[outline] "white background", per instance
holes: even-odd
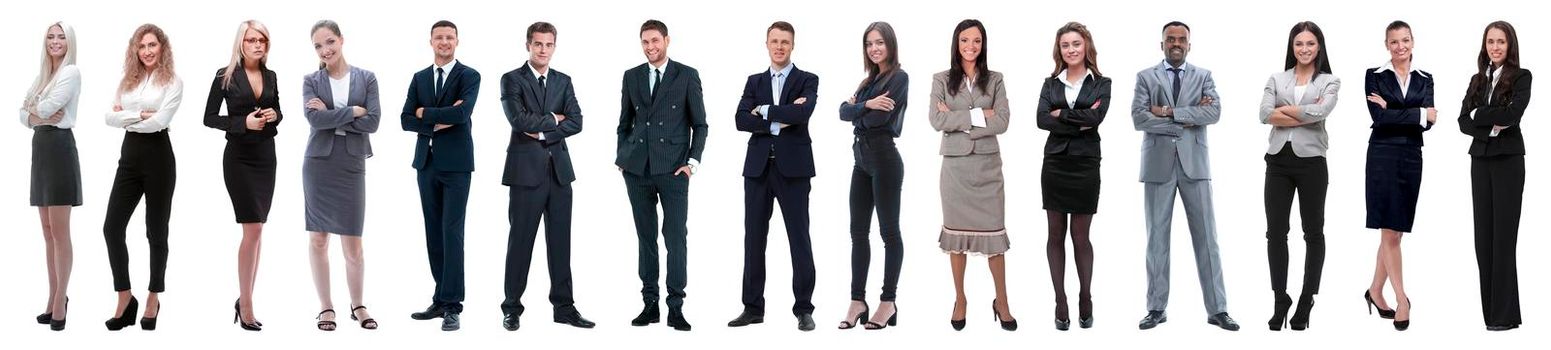
[[[739,345],[758,348],[927,345],[980,347],[1009,344],[1192,345],[1299,347],[1329,344],[1538,344],[1546,285],[1544,182],[1528,181],[1519,247],[1525,330],[1488,335],[1481,321],[1469,210],[1468,141],[1454,123],[1486,22],[1503,18],[1518,26],[1523,67],[1539,70],[1547,29],[1524,3],[1380,3],[1336,1],[1218,4],[1206,1],[1147,3],[1099,1],[1037,6],[987,1],[882,3],[795,1],[780,3],[714,2],[410,2],[276,1],[221,5],[190,1],[95,2],[68,0],[16,3],[0,18],[0,47],[10,48],[0,92],[16,109],[34,75],[46,25],[61,18],[75,25],[83,84],[76,134],[84,175],[85,205],[74,210],[75,271],[68,331],[53,334],[32,321],[45,302],[46,281],[36,211],[26,206],[30,131],[15,126],[0,128],[0,145],[6,165],[0,193],[11,229],[0,249],[5,264],[1,328],[13,344],[225,346],[361,345],[460,346],[515,340],[514,346],[646,347]],[[1213,70],[1224,108],[1221,122],[1210,127],[1219,237],[1231,312],[1246,329],[1231,334],[1205,324],[1182,210],[1175,221],[1172,322],[1142,333],[1133,324],[1145,313],[1144,225],[1137,171],[1140,133],[1130,127],[1128,111],[1135,72],[1160,62],[1160,27],[1176,18],[1193,26],[1191,63]],[[638,26],[649,17],[667,22],[672,40],[668,56],[700,70],[711,131],[700,172],[691,185],[689,282],[686,311],[694,332],[625,325],[640,308],[635,262],[636,240],[621,179],[613,165],[620,73],[645,61],[637,43]],[[560,28],[553,67],[573,76],[587,129],[569,141],[578,174],[572,255],[577,307],[599,327],[587,331],[550,323],[544,261],[534,261],[523,330],[512,335],[499,328],[508,192],[498,181],[510,131],[499,106],[499,76],[524,62],[523,29],[541,19]],[[340,331],[326,335],[313,329],[318,306],[307,266],[299,167],[307,134],[299,78],[317,67],[307,30],[324,17],[341,23],[348,63],[376,72],[382,93],[383,127],[373,138],[376,156],[368,161],[367,302],[383,329],[366,333],[342,316]],[[812,189],[812,241],[819,273],[815,299],[819,331],[798,334],[789,315],[789,261],[779,217],[772,219],[766,325],[731,330],[722,325],[738,314],[742,253],[742,163],[747,134],[735,131],[731,118],[745,77],[768,68],[763,32],[772,20],[789,20],[798,30],[793,62],[823,78],[811,129],[818,170]],[[1011,306],[1024,329],[1005,333],[983,318],[994,294],[982,259],[972,259],[968,281],[970,326],[961,334],[946,326],[954,300],[946,260],[935,246],[940,222],[938,138],[925,120],[931,74],[947,69],[952,27],[964,17],[986,22],[991,68],[1006,75],[1014,122],[1002,141],[1013,247],[1008,256]],[[124,48],[135,26],[149,21],[167,30],[185,88],[184,104],[170,129],[180,165],[167,286],[159,331],[107,333],[97,323],[112,316],[114,300],[100,230],[123,131],[102,125],[120,76]],[[1329,121],[1331,179],[1327,209],[1328,254],[1321,297],[1307,334],[1266,333],[1271,301],[1264,249],[1263,156],[1269,127],[1257,122],[1257,106],[1265,79],[1283,68],[1287,31],[1301,19],[1322,25],[1335,74],[1345,80],[1340,102]],[[1043,249],[1046,235],[1038,179],[1045,134],[1030,120],[1041,81],[1051,73],[1054,30],[1071,19],[1091,27],[1103,72],[1115,81],[1105,139],[1103,200],[1092,231],[1097,260],[1094,285],[1097,327],[1057,334],[1050,325],[1053,298]],[[903,66],[915,79],[901,149],[907,166],[902,221],[907,257],[900,289],[899,330],[838,332],[833,328],[846,307],[849,281],[848,193],[851,126],[836,119],[836,108],[864,76],[859,42],[866,24],[886,20],[897,29]],[[439,18],[457,22],[462,32],[458,58],[484,75],[474,137],[479,145],[467,220],[467,297],[463,331],[443,334],[435,321],[411,321],[406,315],[427,305],[432,292],[411,158],[414,134],[401,131],[397,118],[411,74],[430,65],[429,26]],[[1417,67],[1435,74],[1439,125],[1426,135],[1426,169],[1415,232],[1405,239],[1407,284],[1414,303],[1412,332],[1395,333],[1388,322],[1366,314],[1355,292],[1368,286],[1379,234],[1364,228],[1363,165],[1369,123],[1362,98],[1362,70],[1385,63],[1384,26],[1396,18],[1413,25]],[[267,24],[272,33],[271,69],[277,71],[285,121],[278,137],[279,177],[256,294],[256,314],[268,327],[259,335],[228,324],[226,304],[236,296],[235,252],[240,237],[219,172],[223,134],[199,123],[213,73],[228,62],[236,24],[251,17]],[[1546,143],[1536,141],[1546,103],[1532,103],[1526,114],[1530,180],[1544,174]],[[147,279],[142,217],[138,212],[129,229],[134,292],[143,299]],[[875,305],[882,274],[881,243],[875,239],[869,299]],[[338,249],[334,247],[335,306],[349,305]],[[1303,248],[1294,221],[1292,290],[1298,289]],[[1076,278],[1069,277],[1068,290],[1075,305]]]

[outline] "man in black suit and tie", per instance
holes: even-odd
[[[809,234],[809,206],[810,180],[815,174],[811,142],[807,128],[817,98],[818,76],[798,69],[792,64],[789,56],[794,47],[794,28],[787,22],[777,21],[768,28],[766,43],[770,58],[770,67],[765,71],[749,76],[735,115],[737,130],[751,133],[743,173],[745,180],[745,256],[742,289],[744,309],[738,317],[727,324],[732,328],[764,322],[765,251],[774,202],[778,199],[788,235],[792,265],[794,304],[792,311],[797,317],[799,330],[810,331],[816,327],[811,316],[814,309],[811,299],[814,290],[815,272]]]
[[[663,219],[661,231],[667,251],[668,327],[687,332],[692,326],[683,318],[682,307],[686,282],[687,216],[689,179],[694,173],[703,152],[707,130],[701,82],[695,69],[668,58],[666,53],[669,43],[668,29],[663,22],[648,19],[641,27],[639,34],[642,50],[648,62],[626,71],[623,76],[620,121],[617,129],[618,139],[616,163],[624,177],[638,235],[638,273],[643,283],[642,294],[645,305],[642,311],[631,323],[634,327],[659,322],[658,298],[657,203],[662,202]]]
[[[480,73],[456,61],[454,56],[458,43],[458,32],[455,24],[444,20],[433,24],[430,44],[434,52],[434,65],[416,73],[409,88],[401,117],[402,129],[415,133],[417,137],[413,166],[417,169],[417,180],[424,217],[427,249],[432,275],[436,283],[432,303],[425,311],[413,313],[410,317],[419,320],[443,317],[442,330],[453,331],[460,328],[459,316],[464,296],[464,223],[471,173],[474,169],[470,116],[475,106],[480,84]]]
[[[536,237],[541,218],[544,224],[550,283],[549,299],[554,309],[553,322],[590,329],[596,324],[582,317],[574,305],[570,267],[570,244],[573,195],[571,184],[575,178],[565,139],[581,132],[583,119],[569,76],[550,68],[549,63],[556,46],[557,29],[548,22],[536,22],[527,28],[526,44],[530,57],[525,65],[502,76],[501,85],[503,111],[512,128],[502,183],[510,188],[509,220],[511,227],[507,250],[505,280],[506,299],[501,305],[504,328],[513,332],[520,327],[519,319],[525,309],[520,300],[525,291]]]

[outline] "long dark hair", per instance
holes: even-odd
[[[1095,77],[1103,77],[1099,70],[1097,62],[1097,52],[1091,34],[1088,30],[1085,25],[1077,22],[1069,22],[1056,31],[1055,40],[1053,47],[1052,56],[1056,66],[1050,76],[1051,78],[1057,77],[1067,67],[1061,54],[1060,37],[1068,33],[1078,33],[1083,41],[1085,53],[1084,63],[1087,70],[1091,72]]]
[[[864,66],[869,76],[858,86],[858,91],[864,89],[881,75],[886,73],[888,77],[897,71],[900,65],[898,59],[898,46],[895,33],[891,26],[886,22],[878,21],[870,24],[864,32],[863,39],[863,56]],[[867,55],[867,34],[877,30],[883,39],[888,53],[881,66],[872,62]]]
[[[950,68],[947,83],[949,96],[955,96],[963,82],[965,74],[962,62],[963,58],[959,52],[960,44],[958,39],[960,34],[971,28],[978,29],[982,35],[981,49],[975,60],[975,68],[978,79],[975,83],[977,91],[985,94],[987,89],[989,72],[987,51],[988,35],[982,23],[974,19],[965,19],[956,26],[952,36]]]
[[[1516,31],[1512,25],[1504,21],[1496,21],[1489,24],[1483,32],[1481,48],[1477,62],[1478,73],[1472,78],[1467,95],[1467,104],[1475,104],[1486,91],[1485,87],[1492,82],[1490,70],[1492,63],[1485,46],[1487,34],[1494,28],[1503,31],[1506,37],[1508,46],[1502,67],[1502,72],[1498,84],[1492,90],[1491,101],[1507,101],[1513,84],[1517,77],[1519,69],[1519,51]]]
[[[1298,34],[1306,31],[1313,34],[1319,46],[1319,49],[1314,60],[1312,63],[1316,72],[1315,75],[1322,74],[1332,74],[1328,57],[1326,41],[1321,30],[1318,25],[1310,21],[1296,23],[1291,29],[1287,43],[1286,60],[1284,69],[1293,69],[1298,63],[1293,46]]]

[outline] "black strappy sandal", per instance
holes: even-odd
[[[321,311],[315,319],[318,319],[317,326],[319,330],[324,331],[333,331],[337,329],[337,325],[335,321],[329,320],[321,320],[321,316],[326,313],[332,313],[336,312],[332,309],[326,309]]]
[[[864,307],[860,314],[852,315],[847,315],[847,319],[841,321],[838,328],[843,330],[846,329],[851,329],[861,325],[870,312],[870,306],[865,301],[861,301]]]
[[[374,330],[378,328],[378,324],[373,318],[359,319],[357,318],[356,313],[357,310],[363,310],[367,308],[363,305],[354,307],[351,311],[351,319],[359,321],[360,325],[363,329]]]

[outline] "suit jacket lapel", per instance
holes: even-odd
[[[653,101],[651,91],[650,81],[652,78],[652,68],[648,62],[639,66],[630,73],[636,77],[630,79],[638,82],[633,92],[636,96],[636,101],[640,101],[643,104],[650,106]]]
[[[1160,90],[1164,93],[1161,97],[1163,100],[1168,102],[1167,105],[1172,106],[1177,106],[1177,101],[1169,100],[1173,97],[1172,78],[1172,73],[1165,68],[1167,64],[1164,64],[1155,69],[1155,76],[1157,79]]]
[[[350,106],[361,105],[365,105],[367,91],[366,90],[367,82],[366,77],[355,69],[351,68],[350,70],[351,78],[349,85],[350,92],[346,102],[344,103]]]
[[[1076,100],[1071,101],[1067,101],[1067,109],[1077,109],[1080,103],[1079,101],[1088,101],[1092,100],[1092,96],[1093,90],[1092,86],[1096,84],[1095,79],[1088,75],[1081,84],[1079,90]],[[1065,84],[1061,83],[1063,91],[1061,91],[1064,101],[1064,92]]]
[[[681,67],[673,67],[672,61],[670,59],[669,63],[664,66],[666,68],[671,67],[675,69],[669,69],[663,73],[663,77],[656,88],[657,90],[657,94],[651,96],[655,107],[656,99],[666,94],[665,90],[668,86],[672,86],[671,82],[674,82],[680,70],[682,70]]]
[[[334,109],[334,103],[333,98],[332,85],[329,81],[330,77],[326,71],[322,71],[322,80],[316,80],[311,83],[317,85],[315,90],[320,92],[318,97],[324,104],[326,109]]]

